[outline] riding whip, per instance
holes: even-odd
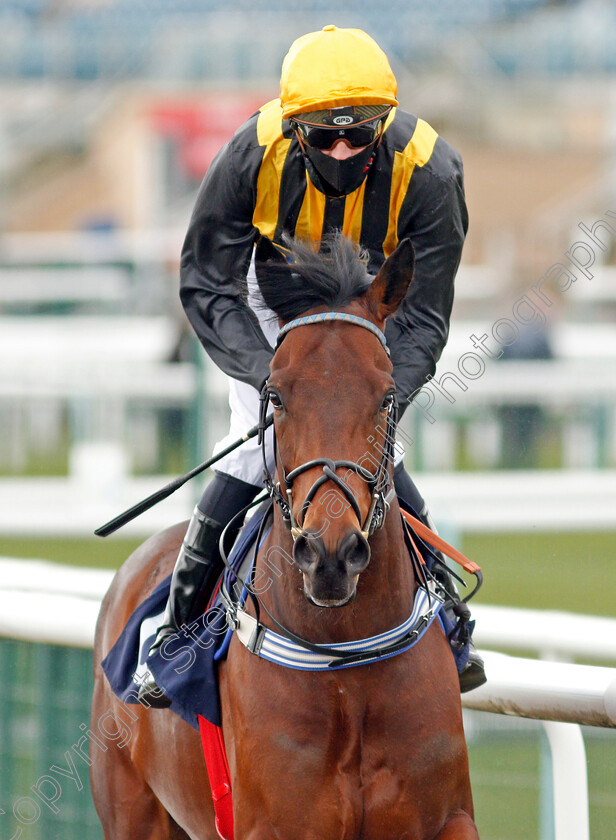
[[[261,420],[241,437],[213,456],[184,475],[179,477],[122,513],[104,525],[95,530],[94,534],[101,537],[105,537],[114,532],[172,494],[190,480],[250,439],[258,435],[260,430],[264,430],[273,423],[273,413],[265,418],[264,424]]]

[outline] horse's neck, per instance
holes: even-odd
[[[261,570],[258,578],[264,583],[259,588],[265,603],[275,617],[294,632],[316,642],[339,642],[378,634],[402,623],[410,614],[417,585],[404,539],[398,506],[393,504],[383,527],[370,538],[371,559],[367,569],[361,574],[354,603],[342,607],[327,609],[316,607],[309,603],[303,590],[303,577],[293,560],[293,541],[278,511],[275,512],[272,530],[257,559],[257,569]]]

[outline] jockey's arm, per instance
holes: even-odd
[[[448,337],[450,316],[454,298],[454,278],[460,262],[468,221],[464,192],[462,162],[458,154],[440,137],[430,161],[414,173],[400,213],[398,229],[399,240],[410,236],[415,248],[416,257],[414,277],[404,302],[394,316],[388,319],[385,330],[394,366],[394,374],[401,410],[405,408],[415,392],[433,375]]]
[[[198,195],[182,251],[180,297],[187,316],[203,346],[216,365],[229,375],[258,389],[269,374],[269,363],[273,353],[253,313],[245,302],[245,282],[257,232],[252,223],[254,204],[251,166],[246,167],[246,157],[231,141],[219,153],[209,168]],[[254,158],[257,169],[260,161]]]

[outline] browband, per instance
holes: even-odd
[[[340,321],[350,323],[353,325],[360,326],[372,332],[379,340],[389,356],[390,352],[386,340],[385,334],[374,324],[368,320],[352,314],[339,312],[325,312],[301,317],[291,321],[281,328],[278,334],[276,347],[279,347],[283,339],[288,332],[296,327],[331,321]]]

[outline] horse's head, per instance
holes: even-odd
[[[324,254],[316,254],[308,247],[296,244],[291,246],[291,263],[266,238],[260,239],[256,257],[257,279],[266,304],[278,316],[283,335],[271,363],[271,372],[266,389],[273,410],[277,447],[278,500],[289,504],[295,562],[303,574],[305,595],[316,605],[326,607],[343,606],[355,596],[358,577],[370,561],[369,535],[382,523],[387,505],[385,497],[391,490],[392,455],[397,409],[392,367],[382,334],[386,318],[394,312],[404,298],[412,277],[414,260],[411,242],[404,239],[373,279],[352,242],[339,235],[331,240]],[[346,320],[331,317],[331,313],[355,316]],[[323,316],[296,323],[298,316]]]

